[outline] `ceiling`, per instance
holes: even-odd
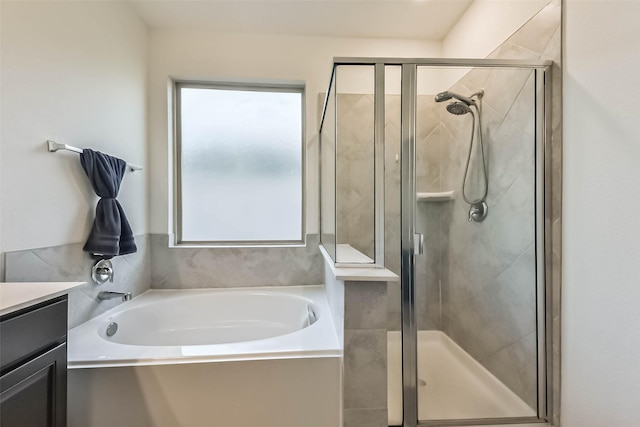
[[[442,40],[474,0],[202,0],[129,0],[134,8],[150,28],[165,29],[214,30],[220,32],[280,34],[380,38],[400,38]]]

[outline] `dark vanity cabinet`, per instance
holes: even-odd
[[[4,315],[0,319],[0,427],[66,427],[67,351],[66,347],[67,329],[67,296],[66,295]]]

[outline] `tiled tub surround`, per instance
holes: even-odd
[[[386,327],[387,297],[387,282],[344,281],[344,378],[343,382],[344,404],[344,427],[384,427],[388,425],[387,402],[387,331]]]
[[[99,302],[96,297],[100,291],[132,292],[133,298],[150,288],[168,289],[266,286],[315,285],[323,283],[322,257],[318,249],[318,235],[307,235],[307,245],[303,247],[261,248],[168,248],[168,235],[136,235],[137,253],[113,258],[114,281],[98,286],[91,281],[91,269],[96,260],[82,249],[83,243],[5,253],[6,267],[6,281],[15,282],[54,281],[84,281],[86,285],[69,293],[69,327],[72,328],[118,305],[122,301],[115,299]]]
[[[387,398],[387,331],[386,324],[388,280],[397,281],[398,277],[388,269],[332,268],[333,262],[325,252],[324,280],[327,297],[339,342],[343,349],[343,427],[383,427],[388,425]],[[362,271],[366,271],[369,277],[364,277]],[[349,277],[350,271],[355,272]]]
[[[196,247],[168,247],[169,235],[151,234],[149,238],[152,264],[151,269],[151,288],[158,289],[211,288],[232,287],[317,285],[323,283],[323,259],[318,247],[318,235],[307,235],[305,246],[295,247],[200,248]]]
[[[69,329],[79,325],[119,304],[122,300],[116,299],[99,302],[96,295],[101,291],[131,292],[133,298],[150,288],[151,267],[148,235],[136,236],[137,253],[112,258],[114,273],[114,281],[99,286],[94,284],[91,278],[91,269],[97,259],[82,250],[83,243],[78,243],[52,247],[10,252],[5,253],[6,267],[6,282],[31,282],[35,281],[52,282],[80,281],[88,284],[69,292]]]

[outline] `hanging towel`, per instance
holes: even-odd
[[[132,230],[121,205],[116,199],[120,185],[126,170],[126,161],[89,149],[84,149],[80,156],[81,165],[89,179],[95,192],[100,198],[97,204],[94,223],[88,239],[82,250],[108,258],[118,255],[133,253],[137,251]]]

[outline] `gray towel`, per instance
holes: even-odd
[[[95,192],[100,198],[97,204],[94,223],[88,239],[83,248],[84,251],[110,258],[117,255],[122,255],[136,252],[137,248],[135,244],[133,233],[122,207],[116,199],[122,179],[126,170],[126,161],[89,149],[84,149],[80,156],[81,164],[92,185]]]

